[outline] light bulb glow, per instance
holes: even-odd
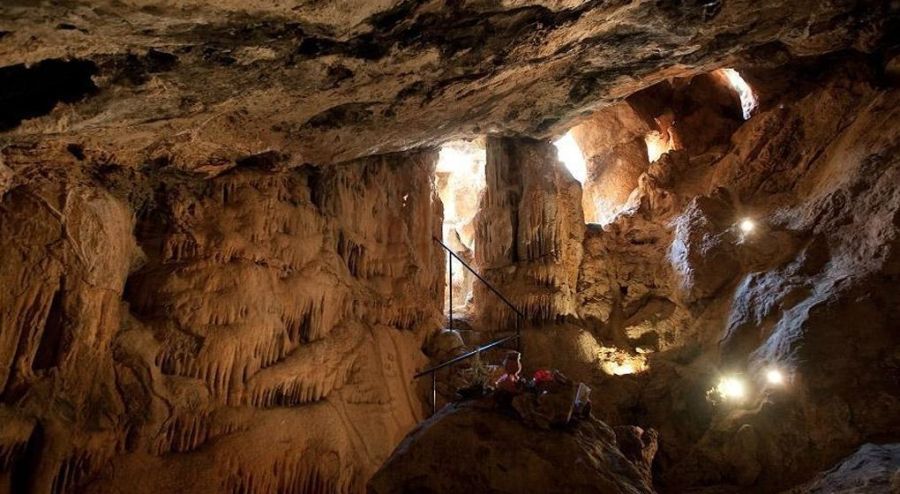
[[[717,389],[722,397],[729,400],[740,400],[745,396],[746,390],[743,381],[735,377],[725,377],[720,380]]]
[[[748,218],[745,218],[739,223],[739,227],[743,233],[751,233],[755,228],[755,222]]]
[[[771,369],[766,372],[766,380],[771,384],[776,385],[780,385],[784,383],[784,376],[779,370],[775,369]]]

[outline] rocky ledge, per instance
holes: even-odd
[[[611,427],[592,417],[577,421],[564,428],[540,429],[530,427],[518,418],[497,409],[484,407],[473,401],[449,405],[411,432],[368,484],[370,494],[478,492],[527,494],[532,493],[566,492],[617,494],[653,493],[649,468],[656,450],[656,432],[651,430],[644,431],[636,427]]]

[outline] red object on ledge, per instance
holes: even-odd
[[[535,371],[533,377],[535,383],[549,382],[554,380],[552,372],[546,369],[540,369]]]

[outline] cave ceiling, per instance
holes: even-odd
[[[898,16],[890,1],[686,0],[627,1],[565,0],[290,0],[127,0],[55,1],[5,0],[0,7],[0,92],[5,114],[0,122],[0,141],[8,161],[16,149],[50,148],[69,149],[77,158],[133,166],[159,162],[188,170],[214,170],[261,153],[284,165],[336,163],[361,156],[434,144],[453,137],[489,133],[516,134],[543,137],[558,135],[589,112],[661,80],[730,65],[783,63],[787,57],[813,55],[846,49],[873,52],[886,46]]]

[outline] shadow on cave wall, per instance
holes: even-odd
[[[75,103],[99,90],[92,80],[98,69],[94,62],[83,60],[71,60],[49,59],[30,66],[23,64],[0,67],[0,107],[3,111],[0,115],[0,131],[8,131],[18,126],[25,119],[37,117],[50,113],[58,103]]]

